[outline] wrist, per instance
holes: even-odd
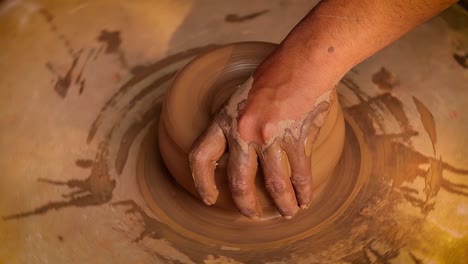
[[[277,52],[284,54],[280,56],[291,58],[295,61],[294,69],[301,69],[302,73],[306,79],[318,81],[321,83],[321,86],[335,86],[339,81],[354,65],[353,61],[344,54],[342,54],[332,45],[324,41],[319,41],[298,39],[293,35],[284,40],[280,45]]]
[[[325,94],[329,94],[347,70],[342,64],[340,67],[333,67],[329,58],[307,56],[300,50],[286,45],[282,43],[257,69],[253,76],[254,82],[249,93],[249,98],[260,101],[267,100],[269,104],[283,105],[287,109],[292,108],[296,112],[293,116],[298,117],[310,111],[316,105],[310,103],[315,101]],[[283,112],[290,112],[288,109]]]

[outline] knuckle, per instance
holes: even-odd
[[[255,123],[254,118],[249,114],[245,114],[240,116],[239,115],[237,123],[238,131],[241,135],[248,135],[250,134]]]
[[[240,179],[239,178],[231,180],[230,188],[233,195],[237,196],[242,195],[246,195],[249,191],[249,186],[248,182],[244,179],[240,178]]]
[[[274,137],[276,132],[277,132],[277,126],[269,122],[266,123],[262,124],[260,129],[260,133],[263,143],[267,143],[268,142],[270,138]]]
[[[276,179],[272,179],[274,180],[270,180],[266,181],[265,185],[268,192],[273,196],[277,196],[283,193],[286,189],[286,185],[284,181]]]
[[[293,174],[292,178],[291,179],[292,183],[296,186],[305,187],[310,185],[310,177],[306,175],[302,174]]]
[[[190,164],[196,164],[202,161],[203,157],[204,157],[203,152],[199,147],[195,147],[189,154],[189,158]]]
[[[263,144],[267,142],[272,136],[274,132],[274,125],[261,121],[258,117],[251,114],[245,114],[239,117],[238,120],[237,127],[238,131],[242,138],[249,140],[247,141],[252,141]]]
[[[201,145],[197,145],[199,146],[195,146],[189,154],[189,160],[191,164],[196,164],[206,162],[210,160],[210,153],[208,148]]]

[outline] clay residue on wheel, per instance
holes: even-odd
[[[184,237],[185,233],[179,233],[182,237],[171,239],[177,248],[194,262],[201,262],[219,258],[247,263],[259,258],[269,261],[287,260],[292,261],[306,261],[315,260],[319,262],[358,261],[370,264],[374,258],[387,263],[403,254],[415,258],[420,257],[414,252],[400,252],[402,248],[420,233],[425,233],[422,229],[427,215],[434,208],[438,193],[442,189],[457,195],[466,195],[467,191],[466,187],[453,183],[443,175],[446,169],[456,174],[467,175],[468,170],[455,167],[432,156],[428,156],[414,149],[413,137],[419,134],[412,125],[414,121],[406,114],[403,102],[390,93],[382,93],[371,97],[349,78],[345,78],[341,83],[352,91],[358,100],[358,103],[343,109],[356,123],[356,131],[363,134],[368,149],[367,153],[373,165],[370,180],[348,208],[346,212],[333,222],[333,225],[310,237],[303,240],[299,244],[291,243],[281,248],[259,250],[255,253],[246,254],[245,250],[225,250],[236,246],[217,245],[209,246],[199,241]],[[396,119],[400,132],[387,130],[387,121],[389,117]],[[162,226],[144,225],[144,234],[152,234],[152,228],[157,235]],[[169,224],[166,229],[168,238],[175,233],[173,224]],[[424,186],[411,184],[417,179],[421,179],[425,182]],[[143,244],[145,239],[161,239],[158,237],[148,236],[139,242]],[[420,168],[428,164],[432,169],[426,171]],[[401,211],[400,204],[408,206],[407,211]],[[282,225],[276,227],[275,232],[282,232]],[[329,230],[340,230],[332,236]],[[151,223],[158,223],[149,215],[144,219],[152,218]],[[342,231],[343,225],[350,228]],[[139,214],[136,210],[128,214]],[[219,234],[221,240],[223,235],[221,230]],[[425,189],[425,185],[433,187]],[[320,245],[313,241],[321,241]]]
[[[254,262],[260,259],[273,262],[343,262],[370,263],[379,261],[385,263],[403,256],[415,262],[425,258],[419,250],[409,251],[404,247],[417,248],[430,244],[453,254],[448,254],[446,259],[453,259],[461,255],[460,250],[449,250],[446,241],[452,241],[454,247],[463,240],[449,235],[438,226],[427,221],[428,214],[437,206],[443,205],[439,194],[442,190],[457,197],[468,197],[468,186],[454,181],[452,175],[468,176],[468,169],[455,166],[442,159],[442,150],[437,148],[436,135],[438,129],[436,121],[423,121],[431,110],[423,100],[415,99],[421,104],[418,108],[421,120],[411,120],[405,112],[406,105],[392,93],[380,93],[371,97],[348,77],[341,82],[357,97],[358,102],[343,109],[356,124],[355,132],[365,138],[365,147],[373,165],[371,176],[345,213],[335,220],[331,226],[298,243],[285,243],[282,247],[248,251],[225,245],[209,245],[190,239],[153,215],[146,205],[138,200],[115,201],[113,207],[126,212],[128,219],[119,219],[129,225],[131,235],[128,240],[135,241],[135,245],[167,262],[200,263],[213,261]],[[148,86],[136,86],[143,80],[157,74],[156,79],[175,70],[174,64],[181,63],[201,51],[213,48],[213,46],[194,49],[171,56],[145,68],[115,93],[98,114],[89,134],[88,143],[95,142],[98,147],[94,157],[77,157],[76,166],[90,171],[85,179],[72,179],[63,182],[54,180],[53,175],[46,179],[38,179],[38,188],[50,188],[46,184],[52,184],[66,189],[63,197],[32,209],[17,213],[2,215],[3,220],[12,221],[56,211],[61,214],[63,208],[76,207],[101,206],[109,203],[119,182],[117,171],[124,170],[125,160],[134,159],[127,154],[134,143],[137,134],[141,134],[153,119],[149,118],[152,107],[144,108],[141,102],[156,99],[167,85],[167,80],[156,84],[146,92],[142,92]],[[425,139],[434,143],[434,153],[425,154],[414,148],[413,138],[424,132]],[[142,98],[135,101],[132,109],[127,108],[133,98],[127,93],[137,88]],[[397,121],[399,131],[388,131],[386,126],[389,116]],[[426,131],[416,131],[412,124],[417,121],[423,123]],[[177,260],[168,255],[167,244],[179,254]],[[153,241],[168,243],[150,247],[145,244]],[[280,225],[275,229],[279,232],[288,227]],[[124,141],[115,131],[123,131]],[[152,106],[156,108],[161,101],[156,100]],[[132,220],[136,215],[140,221]],[[138,121],[135,116],[144,117]],[[128,119],[132,118],[131,122],[122,122]],[[139,113],[129,113],[130,109]]]
[[[385,91],[389,91],[396,87],[398,85],[398,81],[395,74],[394,74],[384,67],[381,68],[381,69],[372,76],[372,82],[378,86],[381,89]]]
[[[468,175],[468,170],[457,168],[414,150],[411,143],[413,136],[417,134],[403,108],[403,102],[389,93],[370,96],[363,92],[350,78],[343,81],[362,101],[355,105],[345,108],[345,112],[352,116],[357,125],[357,129],[361,129],[369,148],[367,155],[370,155],[374,165],[368,186],[358,196],[348,210],[329,227],[297,244],[291,243],[284,247],[270,251],[269,249],[258,250],[254,253],[247,254],[241,249],[236,251],[222,250],[222,246],[209,246],[189,239],[181,244],[177,243],[177,247],[195,262],[212,259],[214,255],[244,263],[248,263],[259,258],[269,261],[283,260],[305,262],[316,260],[320,262],[353,261],[361,261],[365,263],[372,263],[371,259],[379,259],[384,262],[389,262],[404,254],[418,258],[417,252],[402,253],[400,249],[425,230],[421,229],[425,222],[425,217],[433,208],[437,195],[437,188],[432,188],[431,193],[423,188],[406,187],[417,178],[422,178],[430,185],[436,186],[439,181],[441,188],[456,194],[466,194],[467,190],[444,179],[443,171],[447,170],[464,175]],[[401,134],[386,133],[386,119],[390,116],[399,119]],[[425,164],[433,164],[433,170],[428,173],[418,168]],[[410,204],[409,211],[412,216],[408,215],[408,211],[401,211],[397,205]],[[288,227],[279,225],[275,228],[275,232],[282,232]],[[427,192],[428,199],[420,199],[419,194]],[[198,252],[193,252],[189,249],[194,246],[194,242]],[[344,226],[350,227],[346,231],[339,228]],[[337,233],[329,230],[342,230]],[[144,232],[151,233],[151,229]],[[220,230],[220,237],[224,236]],[[321,241],[318,245],[315,241]],[[438,176],[427,176],[431,174]],[[388,184],[393,181],[393,185]]]
[[[66,181],[61,181],[50,179],[39,178],[38,182],[42,184],[47,184],[51,185],[64,186],[68,188],[70,192],[62,194],[62,199],[54,201],[51,201],[32,210],[21,212],[1,217],[5,220],[13,220],[47,213],[51,211],[55,211],[70,207],[79,207],[98,206],[109,202],[112,198],[113,192],[117,182],[111,177],[107,163],[108,154],[107,151],[107,145],[103,143],[94,161],[92,162],[82,162],[82,160],[77,160],[78,166],[85,165],[90,167],[90,175],[83,180],[81,179],[73,179]]]
[[[254,19],[265,14],[269,12],[269,10],[263,10],[244,15],[233,14],[229,14],[225,16],[225,21],[227,22],[234,23],[238,23],[243,22]]]
[[[157,93],[162,96],[164,91],[162,85],[171,79],[175,72],[173,71],[156,79],[150,85],[141,87],[136,96],[128,98],[127,92],[146,77],[156,74],[168,67],[183,62],[201,52],[211,49],[217,45],[209,45],[202,47],[196,48],[175,54],[155,63],[149,67],[147,72],[133,78],[119,88],[115,95],[105,104],[103,109],[98,115],[95,123],[111,122],[111,124],[100,138],[94,159],[77,157],[76,165],[81,168],[90,170],[89,176],[84,179],[72,179],[64,181],[54,180],[52,176],[46,179],[38,178],[38,186],[53,185],[65,187],[67,192],[63,194],[62,198],[48,202],[33,209],[1,216],[5,220],[10,220],[45,214],[51,211],[55,211],[70,207],[83,207],[103,205],[111,201],[117,182],[115,177],[111,175],[110,164],[112,159],[117,172],[121,172],[124,168],[128,153],[135,137],[154,117],[155,112],[160,108],[161,99],[156,101],[153,108],[142,113],[142,118],[138,119],[129,127],[122,140],[116,157],[109,157],[109,148],[113,141],[114,134],[126,117],[127,113],[135,107],[148,95],[152,92]],[[106,119],[105,112],[109,107],[114,106],[120,101],[128,100],[123,110],[115,120],[111,116],[118,110],[113,108],[114,113],[109,113]],[[95,52],[92,48],[81,64],[82,68],[76,79],[82,80],[81,74],[88,61]],[[88,140],[88,145],[93,140],[98,126],[92,126]],[[76,60],[72,62],[71,71],[75,68],[80,56],[79,54]],[[52,72],[52,66],[48,66]]]
[[[117,102],[121,101],[134,86],[139,82],[147,78],[151,75],[164,70],[173,64],[176,64],[188,59],[196,55],[213,49],[220,46],[218,45],[212,44],[187,50],[167,57],[151,65],[138,67],[137,75],[131,79],[119,88],[117,92],[112,95],[104,104],[95,118],[92,123],[90,129],[88,133],[87,142],[90,143],[94,138],[100,126],[104,120],[108,112],[116,109],[113,109]]]

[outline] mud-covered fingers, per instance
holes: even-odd
[[[289,175],[289,166],[287,158],[284,152],[278,144],[274,143],[266,149],[262,154],[260,159],[265,180],[265,185],[268,192],[274,201],[279,212],[286,218],[290,218],[296,214],[299,208],[297,202],[295,194]]]
[[[262,213],[262,209],[257,197],[255,187],[255,178],[258,165],[256,152],[252,146],[246,146],[243,150],[236,140],[232,140],[229,144],[229,158],[227,170],[229,181],[229,185],[233,199],[237,207],[242,214],[253,219],[260,217]]]
[[[305,147],[297,147],[293,149],[293,148],[286,150],[286,151],[291,168],[291,181],[293,185],[298,204],[303,209],[307,208],[310,202],[311,198],[311,161],[310,157],[306,152]]]
[[[220,159],[226,148],[226,138],[221,128],[217,124],[213,122],[197,140],[194,144],[191,152],[189,156],[189,160],[193,178],[197,191],[205,204],[210,205],[215,203],[219,194],[215,181],[215,171],[217,160]]]

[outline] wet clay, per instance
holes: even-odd
[[[253,42],[248,42],[229,45],[204,54],[195,59],[181,70],[176,76],[166,95],[162,111],[159,129],[159,137],[160,149],[164,162],[174,179],[186,190],[198,197],[190,169],[188,157],[194,143],[212,122],[218,110],[242,84],[246,82],[258,66],[274,49],[276,45],[267,43]],[[324,122],[316,141],[306,146],[306,152],[311,153],[312,173],[312,200],[317,198],[330,177],[340,158],[344,144],[345,128],[343,115],[335,92],[329,95],[331,102],[328,115]],[[219,193],[215,206],[231,210],[237,210],[234,205],[228,185],[226,169],[226,163],[229,153],[229,149],[219,161],[216,170],[215,180]],[[272,201],[265,189],[264,179],[259,169],[255,181],[256,190],[260,205],[267,216],[278,215]]]

